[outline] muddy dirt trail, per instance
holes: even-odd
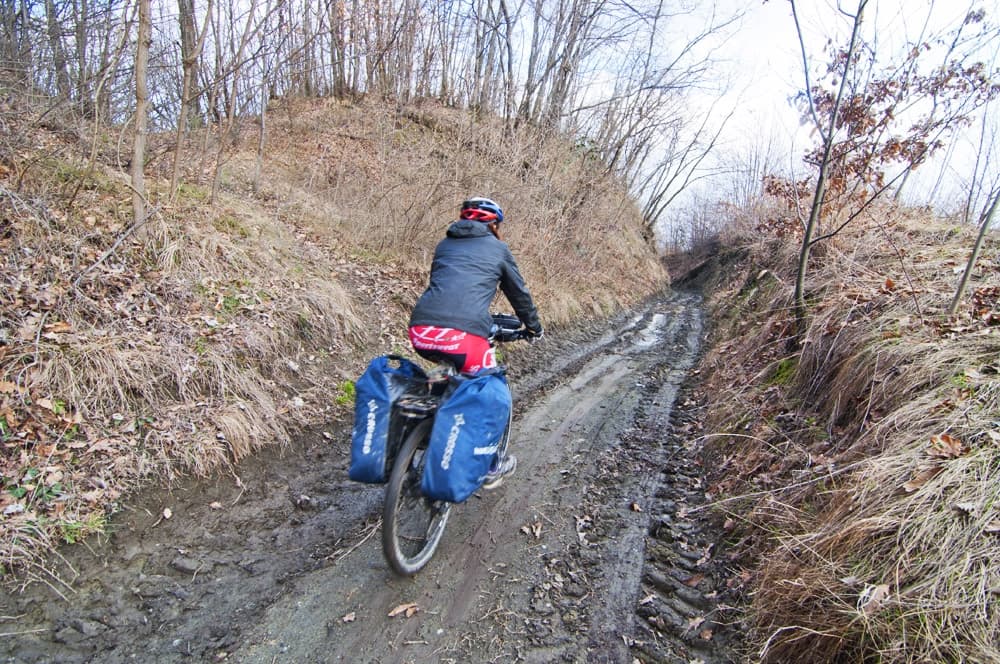
[[[383,559],[378,535],[382,490],[347,480],[348,432],[342,428],[319,431],[279,457],[257,459],[213,483],[191,482],[132,507],[116,519],[110,537],[66,552],[62,576],[1,599],[0,651],[7,661],[28,662],[500,662],[733,662],[724,570],[717,529],[691,506],[704,501],[696,448],[679,424],[686,416],[679,397],[698,356],[704,325],[700,297],[694,294],[669,293],[600,329],[580,330],[529,348],[509,369],[516,404],[512,449],[519,459],[517,472],[495,491],[482,491],[453,511],[436,557],[413,579],[395,577]]]

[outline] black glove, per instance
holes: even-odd
[[[534,343],[542,339],[544,335],[543,328],[540,326],[536,328],[526,328],[527,337],[528,343]]]

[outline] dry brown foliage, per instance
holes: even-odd
[[[660,287],[666,275],[642,234],[640,214],[621,188],[583,150],[573,150],[562,138],[547,136],[530,127],[509,131],[484,119],[471,124],[468,117],[429,101],[398,111],[387,107],[328,100],[308,102],[283,100],[273,111],[273,124],[288,133],[270,139],[272,158],[265,163],[258,185],[263,197],[283,200],[280,214],[320,236],[423,275],[435,245],[456,215],[459,202],[470,195],[492,196],[504,207],[506,219],[501,229],[539,301],[545,303],[545,319],[550,323],[566,323],[580,315],[605,314]],[[234,177],[253,178],[252,154],[243,154],[244,161],[233,164]]]
[[[957,318],[944,315],[975,235],[974,229],[957,227],[924,212],[886,208],[822,246],[809,279],[810,325],[802,351],[789,351],[790,289],[796,242],[762,237],[742,245],[749,259],[725,267],[716,303],[720,322],[716,344],[706,361],[713,416],[706,451],[722,509],[743,523],[742,562],[752,569],[751,619],[755,627],[751,659],[769,662],[877,661],[881,662],[1000,661],[1000,616],[990,609],[1000,589],[995,553],[1000,542],[1000,307],[1000,245],[995,233],[980,261],[972,291]]]
[[[91,163],[86,129],[54,131],[38,128],[30,104],[0,111],[7,134],[0,147],[0,370],[0,577],[43,578],[56,587],[43,563],[59,541],[70,542],[100,530],[128,493],[186,475],[218,473],[263,446],[284,444],[300,430],[350,418],[349,386],[372,355],[407,350],[405,320],[427,277],[431,253],[464,196],[480,194],[500,199],[510,220],[503,228],[550,327],[582,314],[610,312],[663,286],[655,251],[640,236],[637,212],[617,187],[568,145],[523,131],[510,135],[446,109],[426,106],[403,109],[319,100],[279,103],[270,111],[265,155],[258,171],[254,123],[246,123],[226,153],[220,200],[209,205],[214,135],[192,134],[181,161],[186,166],[177,200],[167,199],[172,134],[152,137],[146,184],[154,220],[166,235],[152,244],[140,242],[131,227],[131,192],[112,139],[99,135],[96,162]]]

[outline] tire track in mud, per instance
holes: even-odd
[[[382,490],[346,481],[347,431],[337,432],[330,444],[317,440],[292,457],[264,460],[242,471],[239,488],[195,484],[149,502],[148,519],[137,508],[110,545],[71,556],[71,564],[91,567],[79,577],[84,589],[65,604],[43,588],[0,606],[6,614],[22,613],[24,630],[37,630],[17,642],[0,643],[8,662],[222,661],[248,663],[309,662],[537,662],[728,661],[710,574],[694,585],[712,536],[708,526],[682,516],[685,506],[697,502],[697,471],[683,437],[672,435],[674,403],[698,355],[704,325],[700,295],[672,292],[604,328],[549,341],[519,353],[510,367],[516,415],[511,450],[519,457],[518,471],[494,492],[481,492],[453,511],[436,557],[413,579],[396,578],[383,560],[377,527]],[[173,522],[154,524],[157,507],[183,493],[194,507],[175,509]],[[521,358],[545,359],[545,366],[518,376]],[[204,506],[213,500],[232,507],[228,515],[217,515]],[[413,603],[417,612],[389,618],[394,608]]]

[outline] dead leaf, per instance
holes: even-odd
[[[95,489],[90,491],[84,492],[80,494],[80,498],[85,501],[89,503],[97,503],[104,497],[105,493],[102,489]]]
[[[948,459],[956,458],[966,454],[969,450],[960,440],[947,434],[933,435],[931,441],[931,445],[927,451],[928,456],[933,458]]]
[[[346,623],[350,623],[355,621],[356,617],[356,612],[350,612],[341,618],[341,622]]]
[[[884,283],[883,288],[885,292],[890,292],[895,289],[896,284],[893,279],[887,277]]]
[[[694,574],[683,582],[686,586],[695,587],[705,578],[704,574]]]
[[[699,635],[702,640],[709,641],[713,638],[713,631],[710,629],[706,629],[701,631]]]
[[[419,609],[417,603],[413,602],[409,603],[401,604],[394,608],[388,613],[388,617],[395,617],[400,615],[404,615],[408,618],[415,614]]]
[[[53,443],[49,444],[39,443],[35,445],[35,449],[38,455],[44,457],[48,457],[54,454],[56,450],[56,445]]]
[[[634,502],[632,502],[630,506],[630,508],[633,512],[637,512],[640,513],[643,511],[641,507],[638,503]]]
[[[872,614],[880,608],[890,593],[890,589],[887,584],[867,585],[858,598],[858,610],[867,615]]]
[[[43,329],[47,332],[52,333],[69,333],[72,329],[72,325],[68,322],[60,321],[45,325]]]
[[[535,539],[539,539],[542,531],[542,524],[538,521],[531,524],[527,524],[523,525],[520,529],[526,535],[534,537]]]
[[[916,491],[943,470],[938,466],[929,466],[919,470],[912,478],[903,485],[903,489],[908,493],[912,493]]]

